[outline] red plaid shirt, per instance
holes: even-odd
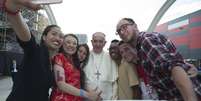
[[[184,63],[183,58],[176,50],[176,48],[172,42],[165,37],[165,36],[155,32],[151,33],[141,32],[137,40],[137,45],[138,55],[140,59],[140,64],[144,67],[145,71],[150,79],[150,83],[156,90],[160,99],[166,100],[177,101],[183,101],[183,99],[179,91],[176,87],[171,77],[171,71],[172,67],[177,66],[181,66],[186,71],[190,68]],[[194,88],[194,89],[198,95],[201,95],[201,86],[200,82],[196,79],[193,80]]]

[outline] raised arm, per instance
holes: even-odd
[[[18,11],[23,7],[25,7],[30,9],[31,10],[37,10],[41,8],[40,5],[37,5],[30,2],[32,0],[4,0],[4,6],[6,10],[8,19],[12,27],[16,33],[19,39],[23,41],[27,41],[30,40],[31,36],[30,31],[25,21],[24,21],[22,16],[20,12]]]

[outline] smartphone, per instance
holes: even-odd
[[[38,4],[55,4],[62,3],[63,0],[32,0],[33,3]]]

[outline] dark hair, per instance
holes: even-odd
[[[79,60],[77,56],[77,52],[78,46],[79,41],[76,35],[72,34],[67,34],[65,35],[64,35],[63,39],[64,39],[69,36],[70,36],[74,37],[77,41],[77,44],[76,51],[72,56],[72,61],[75,68],[80,69],[79,67],[80,65]],[[65,53],[64,48],[63,50],[63,45],[61,48],[60,46],[59,52],[61,53]]]
[[[115,39],[111,41],[111,43],[118,42],[120,41],[116,39]]]
[[[121,45],[125,43],[125,42],[121,40],[118,45],[120,46]]]
[[[60,28],[58,25],[50,25],[46,27],[43,32],[41,38],[41,42],[39,43],[44,44],[43,36],[47,36],[48,32],[53,28],[55,27]]]
[[[109,48],[108,49],[110,53],[111,45],[113,43],[118,43],[118,45],[120,41],[116,39],[113,39],[110,44]]]
[[[81,88],[84,89],[85,89],[85,82],[86,78],[85,80],[85,74],[83,70],[87,63],[89,58],[90,53],[89,48],[87,44],[81,44],[78,46],[78,50],[80,47],[84,47],[85,48],[87,52],[86,57],[82,62],[80,60],[81,63],[80,64],[82,63],[83,64],[82,67],[80,66],[80,76],[81,74],[80,78]],[[77,56],[78,56],[78,55],[77,54]]]
[[[87,52],[86,57],[83,61],[79,61],[83,63],[82,67],[80,68],[84,68],[87,62],[88,62],[89,56],[90,55],[89,48],[87,44],[80,44],[78,47],[78,51],[80,47],[84,47],[85,48]]]
[[[134,20],[131,18],[124,18],[121,20],[125,20],[132,24],[136,24]]]

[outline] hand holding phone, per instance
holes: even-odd
[[[55,4],[62,3],[62,0],[32,0],[33,3],[38,4]]]

